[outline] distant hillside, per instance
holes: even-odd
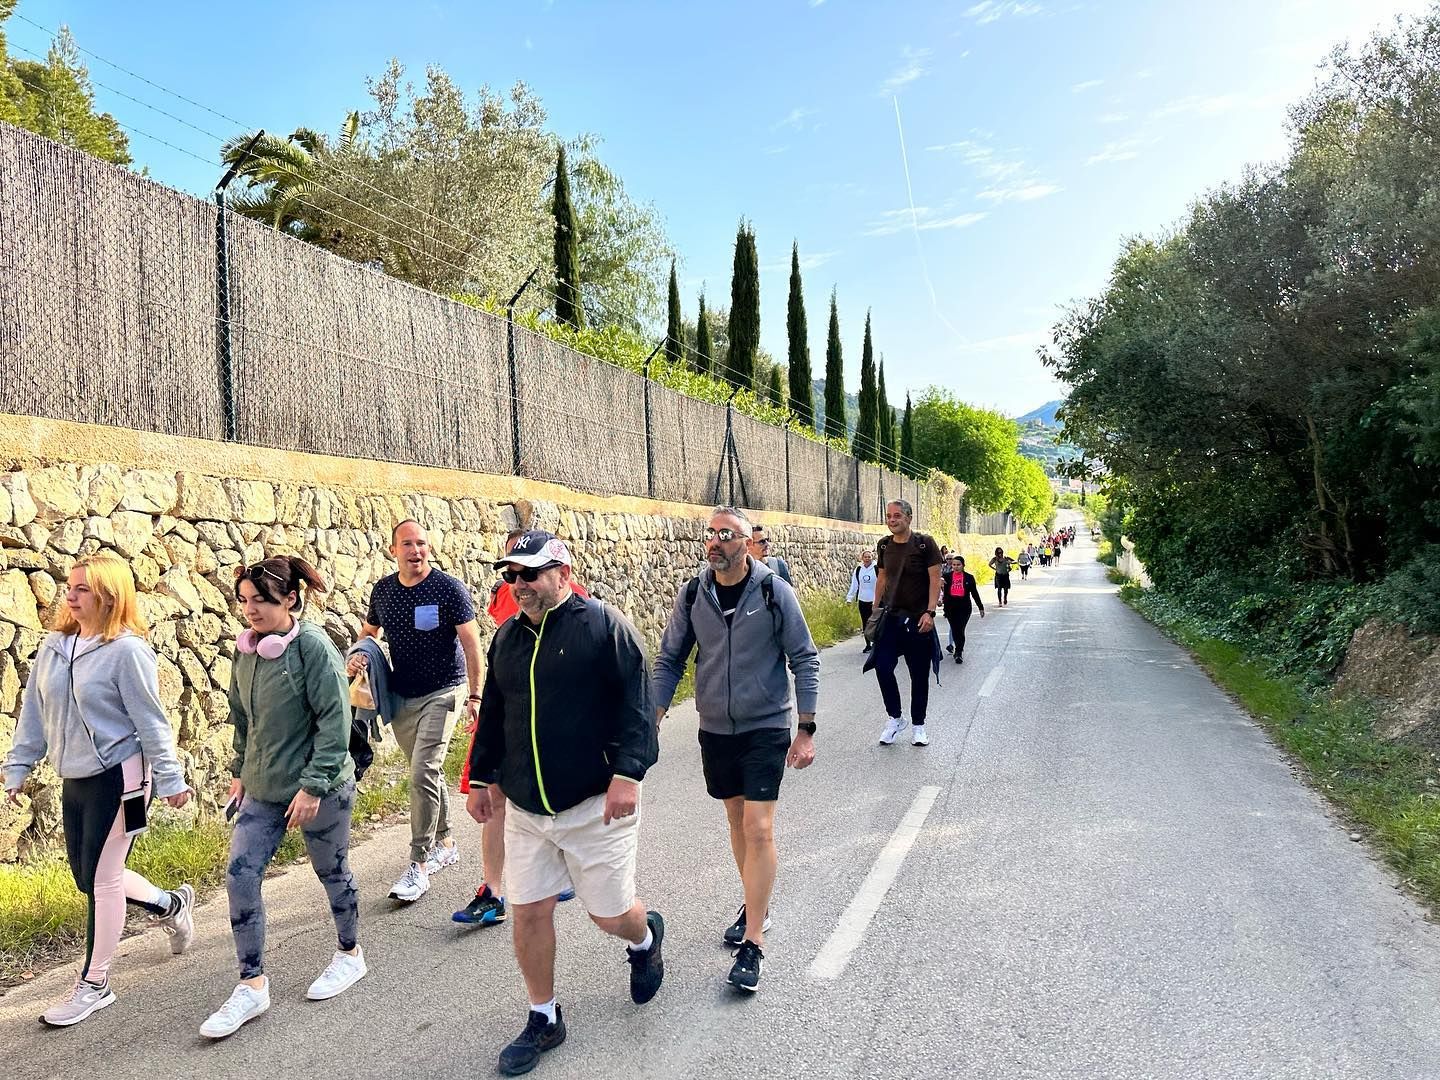
[[[812,383],[816,416],[815,427],[819,430],[823,430],[825,395],[825,379],[814,379]],[[845,399],[846,403],[846,432],[853,432],[858,418],[858,394],[847,394]]]
[[[1016,418],[1016,422],[1024,426],[1033,424],[1056,429],[1060,425],[1056,417],[1056,411],[1064,404],[1064,400],[1053,400],[1030,412]]]

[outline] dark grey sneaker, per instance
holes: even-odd
[[[632,1000],[639,1005],[651,1000],[658,991],[663,980],[664,970],[662,948],[665,928],[662,916],[657,911],[648,911],[647,923],[653,935],[653,942],[650,948],[642,952],[627,947],[627,959],[631,966],[630,987]]]
[[[752,993],[758,990],[763,962],[763,951],[756,943],[746,940],[741,943],[728,978],[729,984],[738,990]]]
[[[525,1030],[500,1052],[497,1068],[503,1075],[521,1075],[533,1069],[543,1053],[557,1047],[566,1040],[566,1030],[561,1009],[556,1005],[556,1021],[551,1024],[543,1014],[532,1009],[529,1013]]]
[[[746,935],[747,923],[746,907],[743,903],[738,909],[736,920],[724,932],[724,939],[727,945],[732,948],[738,948],[744,940]],[[761,932],[768,932],[771,928],[772,923],[768,912]]]

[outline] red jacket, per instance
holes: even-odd
[[[487,614],[498,627],[519,612],[519,607],[510,584],[500,580],[493,588],[491,600],[487,609]],[[469,793],[469,771],[470,753],[473,749],[475,732],[474,724],[467,726],[471,737],[459,781],[459,789],[461,793]],[[580,583],[572,578],[571,585],[572,591],[579,597],[588,599],[591,595]]]

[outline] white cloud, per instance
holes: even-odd
[[[812,8],[816,8],[823,5],[827,0],[809,0],[809,6]]]
[[[787,115],[778,121],[771,125],[771,130],[775,131],[785,128],[796,130],[802,130],[806,125],[806,121],[819,114],[817,109],[798,106],[791,109]]]
[[[1106,125],[1112,125],[1127,122],[1130,118],[1128,114],[1116,112],[1109,112],[1101,115],[1097,117],[1097,122]]]
[[[1045,10],[1043,5],[1033,0],[982,0],[966,10],[964,15],[982,25],[992,23],[1008,16],[1025,17],[1041,14]]]
[[[761,152],[768,156],[773,156],[785,153],[789,150],[788,145],[778,145],[764,148]]]
[[[986,212],[968,212],[956,214],[928,207],[916,207],[913,212],[909,207],[882,212],[879,219],[864,230],[865,236],[887,236],[910,230],[912,226],[922,231],[930,231],[963,228],[976,224],[988,216]]]
[[[879,92],[881,96],[893,96],[906,86],[924,76],[928,69],[925,63],[931,54],[931,50],[923,48],[918,49],[907,47],[902,50],[903,63],[880,85]]]
[[[1119,162],[1133,159],[1139,157],[1139,148],[1142,144],[1141,140],[1136,138],[1109,142],[1099,151],[1088,158],[1085,162],[1086,168],[1097,164]]]
[[[1093,79],[1073,84],[1070,89],[1072,93],[1079,94],[1098,87],[1104,84],[1104,80],[1100,79]]]
[[[1057,184],[1038,182],[1023,182],[1021,183],[994,187],[980,192],[976,198],[996,203],[1001,203],[1013,201],[1026,202],[1038,200],[1060,192],[1064,189]]]
[[[817,253],[801,254],[799,261],[800,269],[805,272],[821,267],[839,255],[839,251],[826,251]],[[766,273],[788,273],[791,268],[791,262],[789,257],[784,259],[761,264],[760,271]]]

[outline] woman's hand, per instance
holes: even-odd
[[[190,800],[192,793],[190,789],[186,788],[180,792],[164,797],[164,801],[170,806],[174,808],[179,808],[184,806]]]
[[[314,820],[317,815],[321,800],[320,797],[312,795],[301,789],[293,798],[286,813],[289,828],[303,828]]]

